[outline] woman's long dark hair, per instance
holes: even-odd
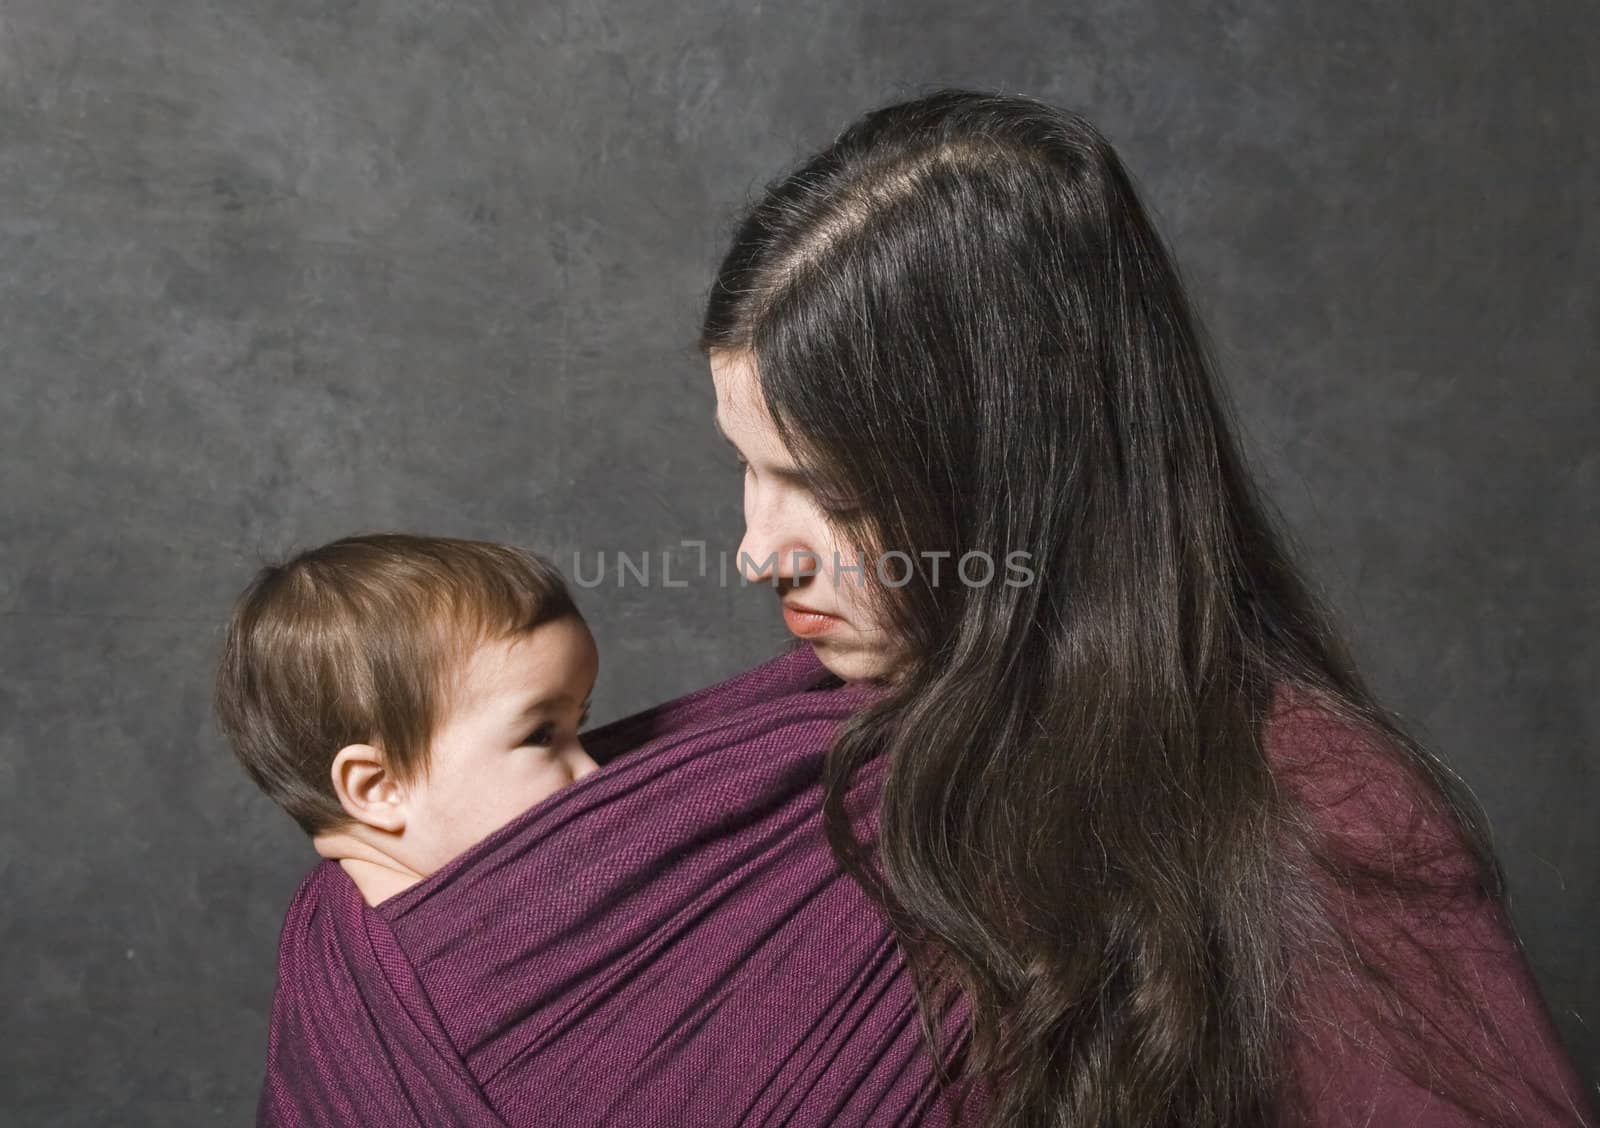
[[[853,544],[915,556],[916,581],[873,593],[913,656],[887,701],[844,728],[828,762],[827,832],[842,863],[883,904],[912,962],[927,1036],[937,1040],[954,989],[971,1003],[964,1076],[988,1079],[994,1125],[1260,1125],[1291,1122],[1284,1048],[1294,1029],[1299,967],[1354,969],[1373,990],[1378,1025],[1429,1021],[1431,999],[1456,987],[1445,974],[1418,978],[1335,924],[1334,894],[1422,896],[1443,880],[1397,864],[1392,842],[1372,856],[1335,848],[1268,765],[1262,727],[1284,691],[1377,740],[1378,755],[1439,801],[1451,849],[1475,863],[1450,892],[1500,898],[1501,877],[1480,818],[1457,782],[1371,696],[1306,582],[1241,456],[1207,344],[1171,258],[1112,148],[1084,118],[1025,98],[947,91],[865,115],[822,152],[770,187],[739,228],[710,295],[701,347],[752,354],[765,400],[792,454],[855,509],[831,515]],[[1482,1064],[1447,1031],[1430,1030],[1426,1068],[1397,1036],[1382,1053],[1434,1089],[1494,1120],[1493,1091],[1473,1092]],[[885,763],[876,850],[863,848],[841,796],[866,761]],[[954,563],[977,551],[998,565],[987,586],[952,581]],[[1033,582],[1007,584],[1003,561],[1024,549]],[[1442,1066],[1438,1046],[1455,1047],[1458,1069]]]

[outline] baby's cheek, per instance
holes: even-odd
[[[558,791],[564,782],[563,774],[559,764],[551,763],[543,763],[532,773],[527,790],[528,801],[524,803],[524,807],[543,800]]]
[[[547,769],[541,764],[520,765],[518,770],[512,777],[505,780],[490,808],[498,812],[502,823],[515,817],[550,793]]]

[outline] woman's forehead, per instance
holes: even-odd
[[[753,358],[746,352],[733,353],[713,351],[710,361],[717,406],[714,420],[721,431],[736,442],[743,436],[764,435],[775,430],[761,393]]]
[[[747,351],[712,350],[709,354],[710,369],[720,409],[736,405],[742,409],[748,409],[750,399],[759,397],[754,395],[757,387],[756,368],[753,356]]]

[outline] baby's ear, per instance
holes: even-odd
[[[404,791],[387,768],[381,750],[366,744],[352,744],[341,749],[334,758],[331,769],[332,785],[343,809],[353,819],[371,828],[398,834],[405,826]]]

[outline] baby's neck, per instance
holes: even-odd
[[[417,873],[372,843],[354,834],[343,831],[335,831],[313,837],[313,846],[321,856],[338,861],[369,906],[376,906],[420,881],[424,875]]]

